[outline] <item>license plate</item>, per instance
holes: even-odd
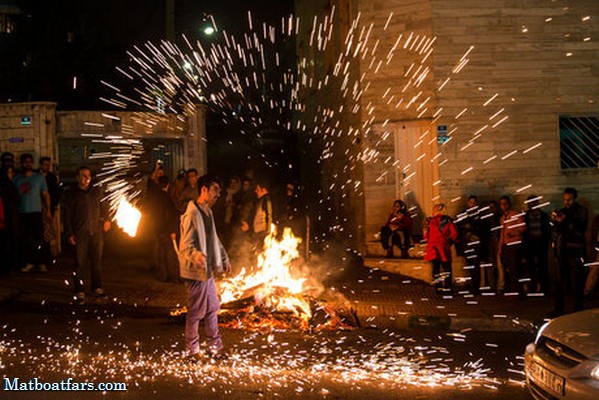
[[[565,379],[562,377],[552,372],[540,365],[531,361],[529,369],[530,377],[534,382],[541,384],[555,393],[559,395],[563,396],[565,392]]]

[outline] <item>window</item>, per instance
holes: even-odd
[[[599,117],[585,117],[559,116],[561,169],[596,168],[599,160]]]

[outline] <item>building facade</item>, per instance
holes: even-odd
[[[140,191],[145,188],[143,177],[148,175],[156,161],[162,161],[167,175],[173,178],[181,168],[196,168],[201,175],[207,171],[205,106],[198,104],[195,114],[189,117],[152,113],[103,111],[56,111],[57,104],[48,102],[30,103],[10,103],[0,104],[0,152],[11,152],[15,154],[17,167],[20,154],[31,153],[36,161],[43,156],[51,157],[62,182],[74,183],[76,169],[83,164],[89,167],[94,175],[102,179],[105,171],[112,168],[110,164],[116,155],[125,153],[131,163],[131,168],[127,170],[124,179],[136,180]],[[60,212],[55,216],[56,231],[60,233]],[[59,246],[58,240],[54,245]]]
[[[356,245],[363,251],[384,222],[395,198],[406,200],[417,218],[417,233],[425,216],[430,215],[433,203],[447,203],[449,213],[454,215],[464,208],[468,195],[476,194],[482,202],[510,194],[516,209],[524,209],[524,200],[531,195],[541,196],[548,210],[561,207],[561,191],[570,185],[578,189],[581,202],[595,212],[599,212],[599,179],[597,175],[599,156],[598,92],[599,82],[599,46],[595,39],[599,34],[599,2],[582,0],[569,4],[562,2],[495,0],[485,2],[439,0],[333,1],[312,3],[324,13],[333,6],[351,10],[350,26],[355,21],[365,51],[356,60],[356,79],[362,90],[355,104],[359,109],[361,143],[353,143],[354,151],[360,155],[363,192],[352,194],[363,199],[349,212],[363,215],[363,222],[349,227],[362,239]],[[303,2],[295,2],[301,17],[311,12]]]
[[[174,176],[180,168],[196,168],[201,174],[206,172],[206,134],[205,107],[201,105],[197,106],[197,112],[191,117],[184,117],[166,114],[114,111],[57,111],[57,104],[49,102],[35,102],[33,103],[10,103],[0,104],[0,152],[9,151],[18,156],[23,153],[32,153],[36,159],[42,156],[49,156],[58,167],[63,178],[69,179],[79,165],[89,165],[97,173],[102,167],[104,159],[98,154],[109,152],[117,146],[119,139],[128,139],[139,140],[143,147],[143,154],[139,154],[136,168],[146,174],[156,160],[163,161],[169,175]]]

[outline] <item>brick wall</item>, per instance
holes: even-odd
[[[18,164],[18,156],[22,153],[29,152],[33,154],[36,162],[39,157],[44,156],[50,156],[55,162],[58,156],[56,138],[55,139],[56,120],[55,115],[56,103],[38,102],[40,103],[14,103],[0,104],[0,152],[8,151],[12,152],[16,155]],[[29,124],[24,123],[21,118],[29,118]]]
[[[485,2],[468,0],[462,1],[432,0],[432,29],[437,38],[433,59],[436,78],[440,81],[446,76],[452,76],[451,70],[460,56],[473,45],[469,64],[436,95],[438,107],[443,107],[443,116],[439,122],[457,128],[453,140],[440,148],[448,162],[440,167],[442,197],[448,201],[473,192],[488,198],[506,194],[515,195],[519,206],[529,194],[542,194],[554,207],[558,206],[561,192],[565,186],[576,186],[581,194],[581,200],[599,212],[599,189],[596,170],[564,172],[560,167],[558,114],[598,115],[599,47],[594,39],[599,35],[599,2],[592,0],[577,1],[565,10],[563,2],[494,0]],[[475,144],[463,149],[475,132],[489,124]],[[524,154],[525,150],[541,142],[541,147]],[[510,117],[495,128],[491,127],[504,116]],[[492,120],[488,119],[503,108],[504,112]],[[465,108],[469,109],[458,119],[454,118]],[[497,93],[497,97],[487,105],[482,105]],[[519,151],[505,160],[500,160],[515,150]],[[581,20],[586,14],[593,17],[587,21]],[[462,199],[453,203],[454,211]],[[584,42],[585,37],[593,37],[592,41]],[[462,175],[470,166],[475,169]],[[518,190],[531,184],[531,189]],[[498,157],[485,164],[493,155]]]

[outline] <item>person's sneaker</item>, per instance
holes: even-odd
[[[38,271],[42,273],[47,273],[48,271],[48,270],[45,264],[41,264],[40,266],[39,264]]]
[[[204,360],[205,354],[200,351],[193,353],[189,353],[184,356],[184,360],[189,363],[195,364],[196,363],[204,362]]]
[[[106,297],[106,293],[105,293],[104,289],[100,288],[98,288],[94,290],[94,295],[97,297],[103,298]]]
[[[83,292],[77,292],[75,298],[75,302],[80,305],[86,304],[85,303],[85,293]]]
[[[34,269],[34,265],[32,264],[28,264],[22,268],[21,269],[22,272],[26,273],[32,271]]]

